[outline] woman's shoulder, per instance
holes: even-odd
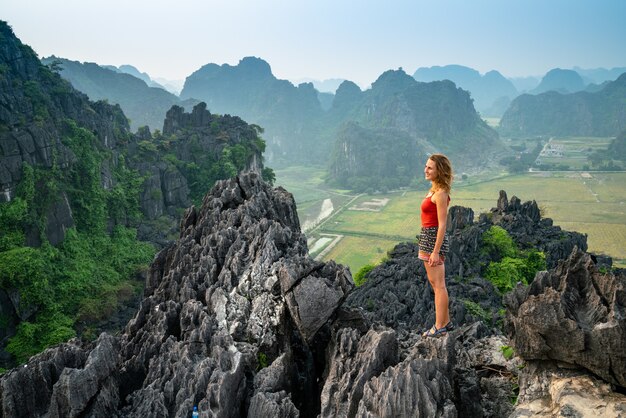
[[[447,202],[450,201],[450,196],[449,192],[440,189],[440,190],[435,191],[432,196],[432,200],[440,202],[445,201]]]

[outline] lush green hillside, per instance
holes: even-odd
[[[155,254],[155,246],[138,240],[139,236],[161,246],[167,244],[168,233],[178,228],[181,212],[193,202],[199,202],[216,180],[230,177],[243,169],[258,169],[271,179],[272,171],[263,168],[261,127],[249,125],[239,118],[212,114],[200,103],[188,114],[175,105],[166,113],[163,132],[143,128],[135,135],[131,133],[127,118],[117,105],[91,101],[50,68],[41,64],[36,54],[19,40],[5,22],[0,21],[0,368],[10,366],[47,347],[77,335],[87,339],[97,336],[101,330],[118,328],[133,314],[143,284],[145,268]]]
[[[179,98],[162,88],[148,86],[144,80],[130,74],[102,67],[94,63],[82,63],[52,56],[41,61],[45,64],[54,66],[58,70],[61,76],[72,84],[74,88],[84,93],[92,100],[105,100],[112,104],[119,104],[125,114],[130,120],[131,129],[135,131],[142,126],[148,126],[152,129],[162,129],[166,111],[173,105],[185,105],[189,108],[198,102],[193,100],[183,104]]]
[[[353,122],[349,122],[339,131],[330,168],[330,176],[337,187],[350,189],[356,192],[373,192],[377,190],[385,191],[408,185],[422,166],[426,153],[414,138],[406,132],[392,129],[366,129]]]

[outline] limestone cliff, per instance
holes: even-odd
[[[90,141],[87,152],[97,166],[99,186],[107,193],[114,193],[121,177],[134,175],[125,170],[136,170],[140,176],[129,181],[141,181],[138,199],[144,222],[131,221],[130,210],[117,210],[108,223],[139,226],[141,237],[164,246],[167,241],[167,231],[160,230],[151,222],[165,216],[170,223],[177,224],[181,213],[194,199],[200,199],[215,180],[232,176],[240,169],[263,169],[264,142],[259,137],[262,129],[249,125],[238,117],[214,115],[208,112],[205,104],[197,104],[190,113],[168,101],[161,115],[159,128],[165,125],[163,133],[153,135],[147,127],[132,135],[126,116],[118,105],[113,106],[103,101],[91,101],[59,76],[53,63],[50,67],[42,65],[34,52],[16,37],[6,22],[0,23],[0,203],[14,199],[26,165],[50,172],[45,177],[53,177],[57,183],[69,182],[63,177],[86,159],[79,148]],[[76,183],[55,187],[48,202],[42,204],[45,218],[44,227],[47,240],[56,245],[63,241],[66,230],[75,225],[76,205],[68,189],[80,188]],[[29,245],[40,245],[39,230],[28,232]],[[229,170],[221,170],[216,164],[225,159]],[[231,154],[224,159],[224,149],[237,147]],[[203,177],[204,183],[198,182],[198,177]]]
[[[346,82],[338,90],[336,100],[337,112],[343,116],[335,135],[335,141],[329,165],[329,179],[340,186],[363,192],[368,187],[374,190],[384,190],[401,186],[408,186],[415,177],[429,154],[443,152],[453,159],[457,172],[471,172],[482,169],[491,160],[493,155],[502,151],[502,144],[496,132],[487,126],[476,111],[469,93],[448,80],[426,83],[418,82],[401,70],[390,70],[382,74],[367,91],[360,93]],[[473,154],[468,159],[468,150]]]
[[[129,120],[130,127],[134,133],[141,126],[149,126],[151,130],[162,129],[163,125],[164,114],[174,105],[184,106],[180,99],[160,86],[154,86],[145,73],[141,74],[133,66],[121,66],[133,73],[122,72],[116,68],[106,68],[95,63],[79,62],[53,56],[42,59],[42,64],[54,66],[59,69],[59,74],[75,88],[88,96],[92,101],[105,100],[111,104],[119,104],[124,113]],[[183,104],[191,107],[199,102],[196,99]]]
[[[44,353],[22,368],[3,376],[1,395],[4,415],[17,411],[17,416],[37,416],[46,411],[55,416],[87,415],[104,416],[186,416],[194,404],[202,411],[222,416],[238,416],[250,408],[272,411],[296,411],[307,406],[315,408],[317,387],[316,382],[324,370],[318,358],[323,356],[323,345],[316,346],[317,339],[327,339],[327,324],[353,285],[349,271],[333,263],[317,263],[307,256],[306,240],[300,231],[293,197],[283,189],[272,190],[254,173],[219,183],[205,198],[201,208],[192,207],[184,214],[179,242],[159,253],[150,270],[144,302],[119,339],[103,334],[94,346],[72,342]],[[19,387],[24,384],[42,395],[30,400]],[[96,381],[98,385],[81,385],[79,376]],[[34,364],[55,371],[50,374]]]

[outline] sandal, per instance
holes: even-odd
[[[444,327],[447,331],[450,331],[454,330],[455,326],[453,325],[451,321],[449,321]]]
[[[443,327],[438,329],[434,324],[430,329],[422,334],[423,337],[438,337],[446,335],[448,330],[447,330],[446,326]]]

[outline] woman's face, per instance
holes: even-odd
[[[437,177],[437,168],[435,162],[430,159],[428,159],[425,165],[424,171],[425,179],[430,181],[434,181]]]

